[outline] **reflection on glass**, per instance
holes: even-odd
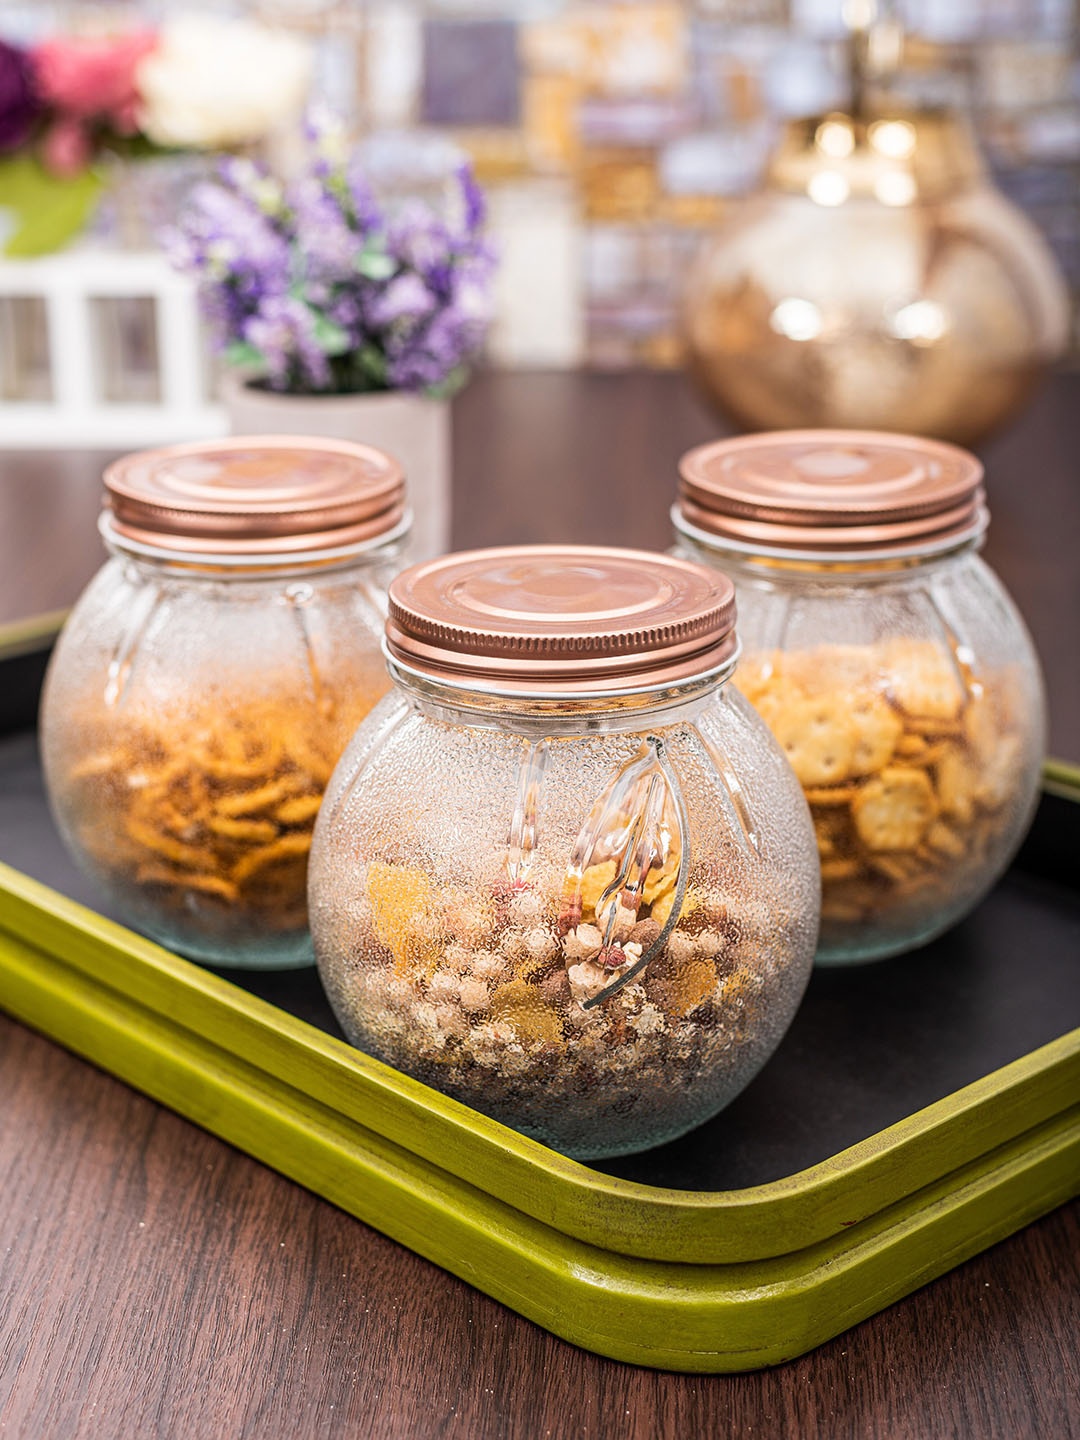
[[[1042,238],[990,182],[961,120],[944,110],[847,116],[831,113],[789,123],[771,159],[767,184],[703,247],[688,277],[683,316],[689,365],[727,417],[749,429],[828,427],[889,430],[936,436],[970,445],[1003,422],[1024,402],[1041,368],[1060,353],[1066,337],[1069,307],[1062,279]],[[847,158],[837,155],[846,132],[855,142]]]
[[[855,144],[853,132],[846,120],[835,120],[831,119],[824,122],[818,127],[815,138],[818,149],[832,158],[843,159],[851,154]]]
[[[917,344],[933,344],[944,336],[948,329],[948,319],[943,307],[931,300],[918,300],[901,307],[890,317],[889,328],[897,338]]]
[[[917,187],[914,177],[906,171],[887,171],[877,177],[874,183],[874,193],[876,198],[885,205],[897,207],[910,205],[916,199]]]
[[[812,176],[807,186],[807,192],[813,201],[822,206],[833,207],[841,205],[848,199],[850,191],[849,183],[844,175],[836,171],[820,171]]]
[[[906,121],[896,120],[874,122],[869,128],[869,140],[873,149],[883,156],[896,159],[903,159],[912,155],[916,147],[916,134],[913,126]]]
[[[821,312],[813,302],[795,297],[788,297],[777,304],[770,317],[771,328],[777,333],[797,341],[807,341],[817,338],[823,327]]]

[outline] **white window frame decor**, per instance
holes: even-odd
[[[76,447],[132,447],[215,436],[226,432],[225,410],[210,400],[210,365],[192,281],[176,272],[160,252],[73,248],[58,254],[27,260],[0,259],[0,297],[28,297],[42,300],[46,318],[51,400],[0,400],[0,446],[35,448]],[[159,400],[115,403],[105,399],[100,348],[94,341],[94,301],[120,297],[150,300],[155,310]]]

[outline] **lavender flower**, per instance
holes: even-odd
[[[484,237],[485,199],[466,165],[458,172],[450,202],[441,210],[413,199],[392,208],[381,203],[332,121],[308,125],[309,160],[303,174],[286,186],[247,159],[225,161],[216,182],[196,188],[178,227],[165,240],[174,264],[198,279],[201,301],[227,359],[255,371],[270,388],[297,393],[343,393],[394,388],[446,394],[462,382],[490,324],[494,256]]]

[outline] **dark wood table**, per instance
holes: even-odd
[[[802,1359],[768,1372],[732,1377],[675,1376],[608,1362],[565,1344],[334,1208],[22,1027],[0,1017],[0,1438],[10,1440],[93,1437],[406,1437],[715,1437],[1026,1437],[1080,1436],[1080,1206],[1065,1207]],[[677,376],[483,375],[455,402],[456,545],[575,540],[667,546],[675,461],[683,449],[720,431]],[[1080,376],[1056,376],[1017,425],[985,450],[994,521],[986,555],[1024,610],[1047,667],[1053,752],[1080,759],[1080,483],[1071,458],[1080,444]],[[0,455],[0,622],[68,605],[101,561],[94,524],[103,456],[61,451]]]

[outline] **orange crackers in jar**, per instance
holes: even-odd
[[[1030,745],[1028,727],[1012,702],[1007,668],[978,677],[946,647],[927,640],[892,638],[873,645],[819,645],[800,650],[759,652],[744,659],[734,681],[771,727],[804,789],[814,823],[823,877],[822,950],[865,944],[867,932],[907,934],[968,896],[1010,835],[1017,805],[1026,803],[1025,757]]]
[[[230,967],[272,970],[314,963],[307,923],[306,876],[314,823],[329,776],[350,736],[390,684],[380,647],[388,583],[409,525],[399,464],[378,450],[342,441],[281,436],[233,437],[132,454],[108,467],[100,528],[110,557],[73,608],[54,649],[43,695],[40,734],[46,786],[61,835],[76,862],[97,882],[117,917],[184,956]]]
[[[1037,800],[1046,714],[1038,657],[1018,609],[979,552],[990,520],[981,462],[973,454],[939,440],[874,431],[813,429],[740,436],[699,447],[681,457],[679,498],[672,512],[681,552],[719,567],[735,581],[745,656],[735,680],[774,732],[804,789],[815,822],[824,898],[818,963],[842,963],[883,958],[923,945],[961,919],[1001,874],[1022,839]]]
[[[147,704],[81,730],[79,753],[53,769],[54,800],[86,866],[129,906],[151,908],[157,925],[176,925],[182,945],[188,931],[212,937],[263,935],[269,944],[305,943],[307,856],[323,792],[338,757],[355,728],[390,682],[371,674],[362,688],[354,684],[335,697],[324,688],[317,705],[288,685],[262,696],[201,705],[189,698],[178,714]]]

